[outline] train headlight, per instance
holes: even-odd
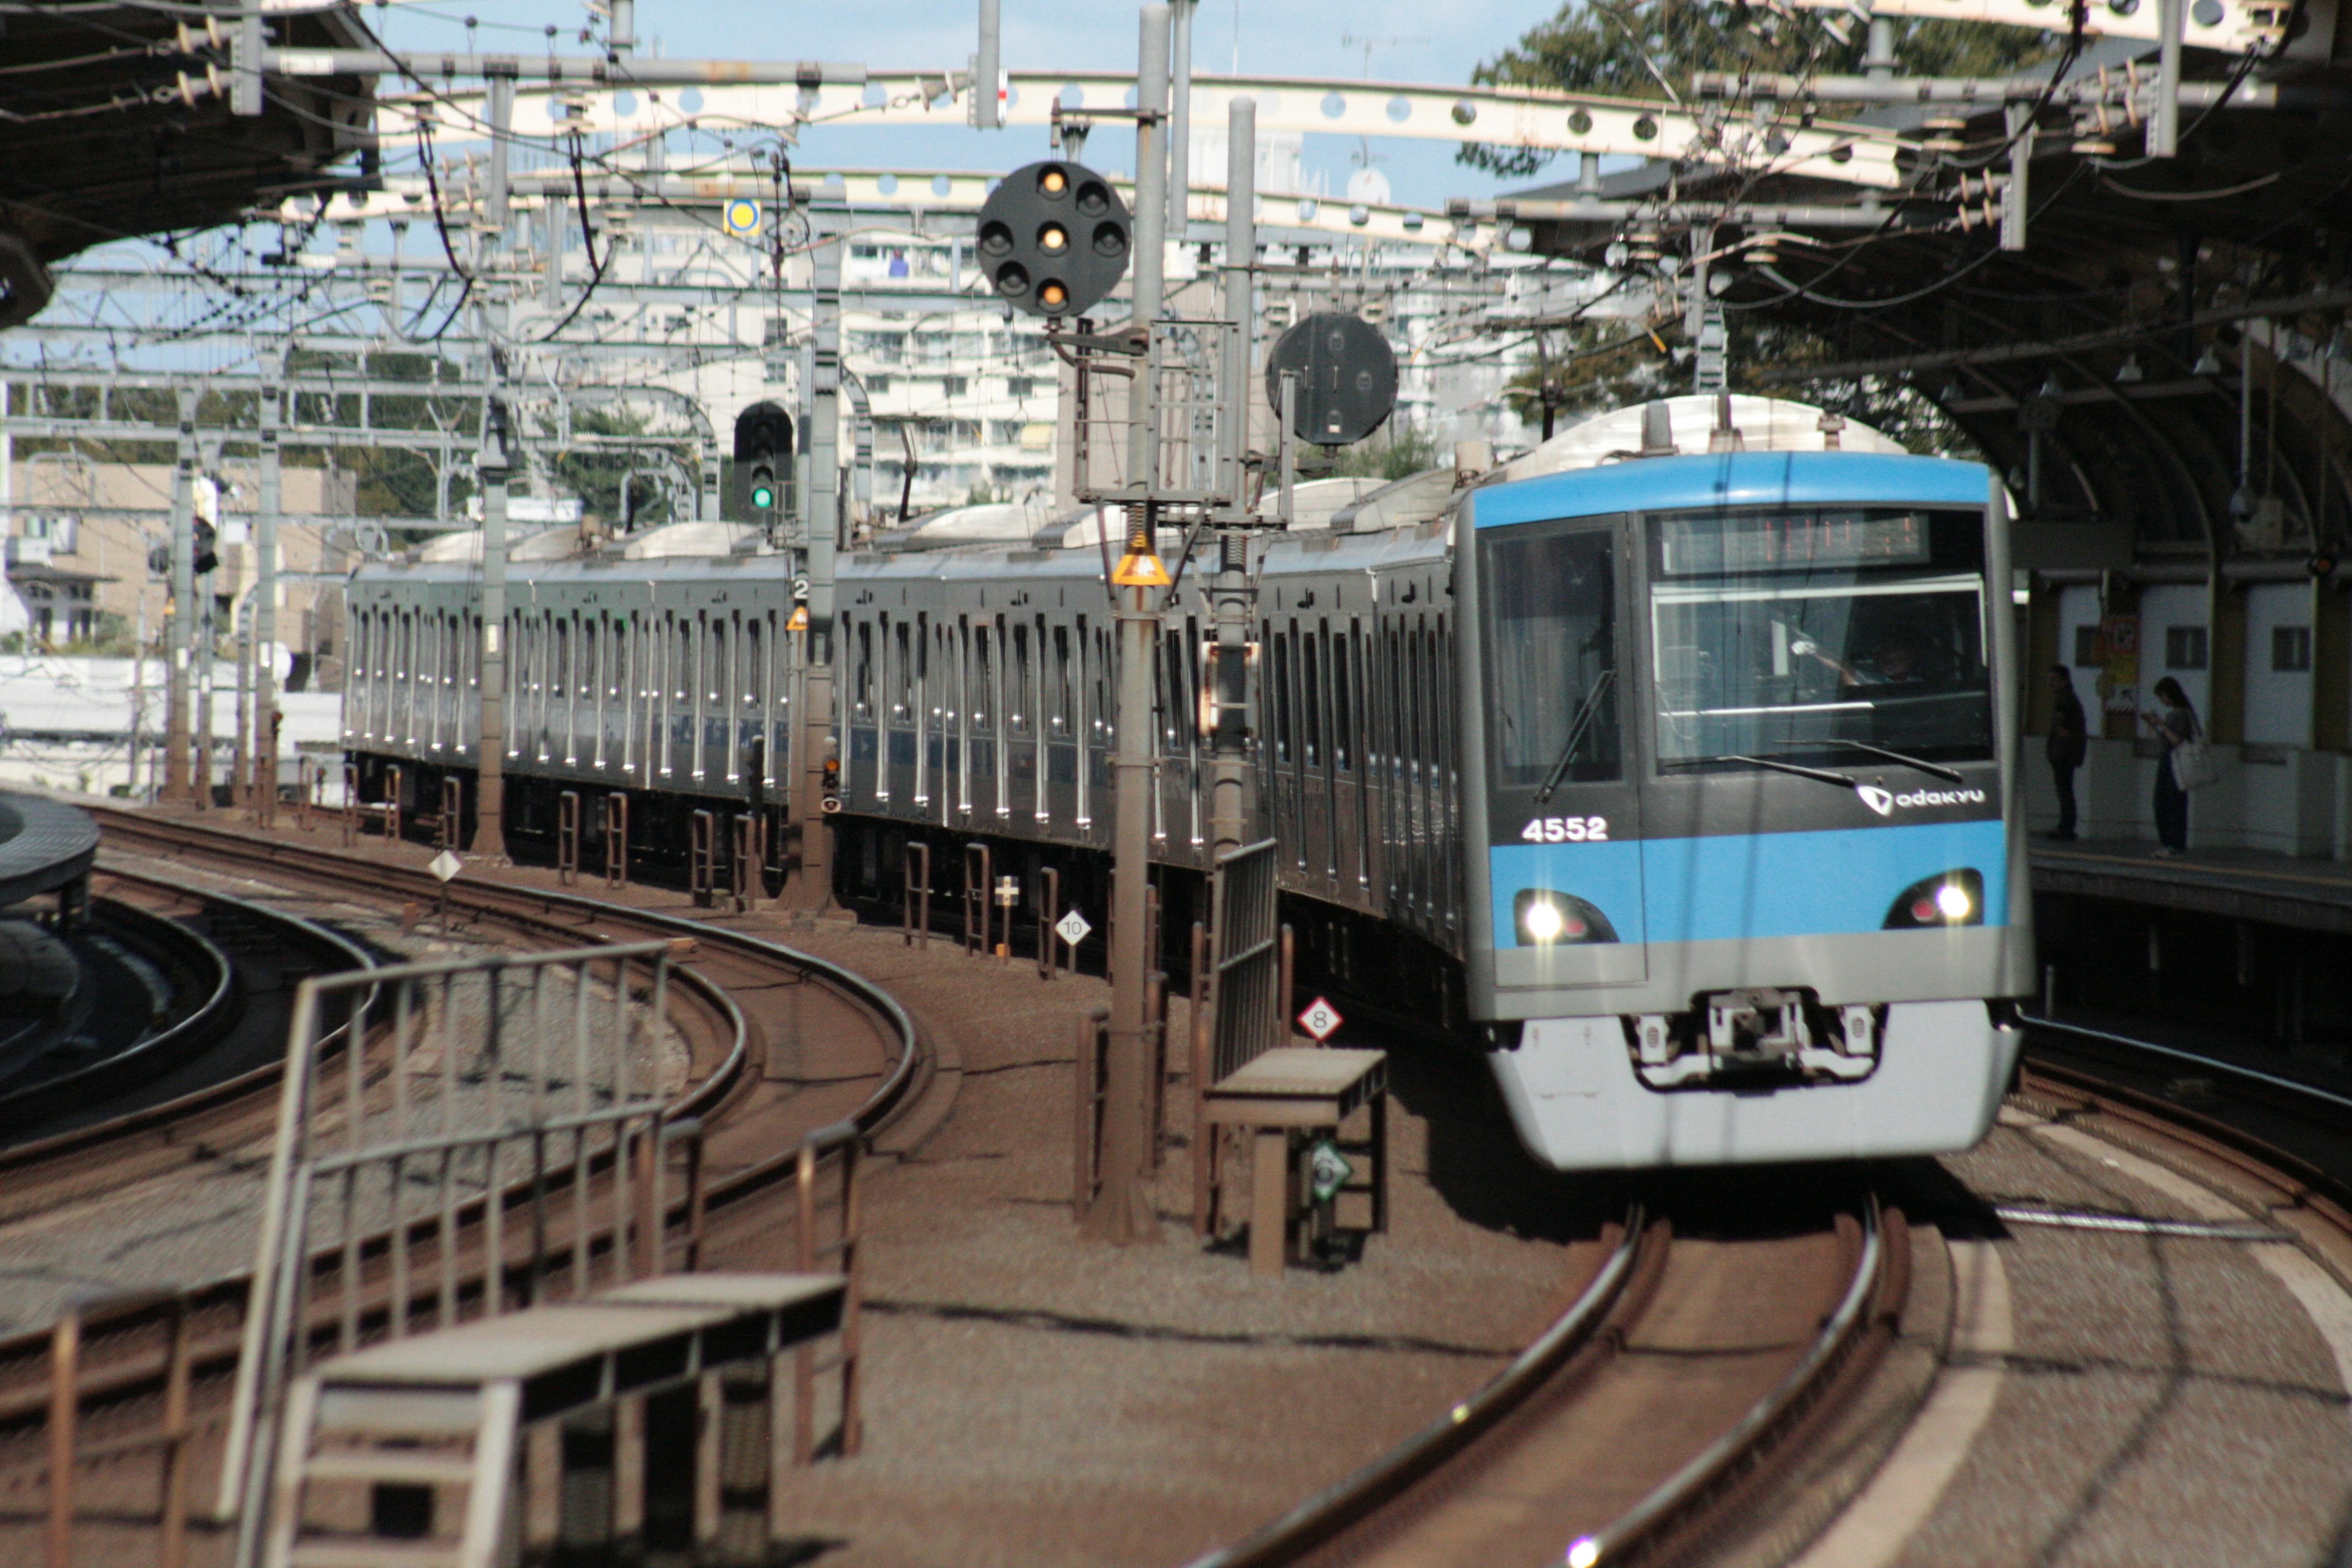
[[[1982,874],[1972,868],[1959,868],[1926,879],[1905,889],[1894,901],[1885,922],[1885,929],[1894,930],[1980,925],[1983,921],[1984,890]]]
[[[1619,939],[1604,915],[1587,900],[1552,889],[1523,889],[1515,896],[1515,921],[1517,943],[1522,946],[1613,942]]]

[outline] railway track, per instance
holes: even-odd
[[[1601,1266],[1551,1325],[1493,1381],[1379,1458],[1248,1538],[1198,1560],[1191,1568],[1271,1568],[1275,1565],[1569,1563],[1574,1568],[1662,1559],[1688,1550],[1769,1475],[1773,1461],[1868,1365],[1903,1303],[1909,1251],[1901,1214],[1859,1189],[1766,1236],[1678,1235],[1671,1220],[1630,1203]]]
[[[2028,1061],[2021,1076],[2020,1095],[2046,1113],[2057,1113],[2194,1175],[2294,1238],[2352,1291],[2352,1099],[2294,1079],[2160,1044],[2076,1025],[2029,1018]]]
[[[669,1114],[700,1124],[704,1205],[713,1242],[760,1232],[757,1198],[795,1179],[805,1141],[830,1148],[870,1136],[909,1101],[923,1058],[912,1023],[891,997],[845,969],[776,943],[676,917],[551,892],[460,880],[446,890],[450,928],[543,949],[667,939],[674,946],[672,1022],[688,1047],[688,1067]],[[200,1148],[213,1158],[256,1160],[265,1150],[277,1100],[276,1063],[213,1090],[1,1155],[34,1195],[10,1209],[16,1217],[87,1197],[128,1166],[152,1176]],[[428,873],[351,855],[102,807],[95,809],[108,846],[348,900],[439,904],[443,889]],[[200,1405],[216,1409],[238,1355],[250,1278],[247,1257],[236,1267],[127,1314],[111,1327],[127,1339],[159,1340],[158,1326],[175,1314],[185,1315]],[[46,1331],[0,1339],[0,1489],[36,1484],[49,1398],[49,1336]],[[83,1373],[80,1397],[101,1422],[109,1409],[143,1409],[161,1395],[164,1362],[159,1343]],[[479,1289],[491,1265],[475,1247],[464,1263],[468,1289]],[[681,1199],[664,1221],[674,1230],[690,1222]]]

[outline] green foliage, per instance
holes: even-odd
[[[582,498],[584,512],[605,520],[617,529],[624,519],[621,487],[633,468],[654,468],[659,466],[647,447],[661,447],[674,452],[692,473],[696,459],[688,442],[649,438],[641,445],[584,445],[563,451],[553,463],[553,477],[562,489]],[[572,420],[574,435],[632,437],[645,436],[649,423],[643,414],[623,405],[607,408],[574,408]],[[647,478],[639,478],[635,489],[635,526],[642,528],[674,521],[666,492]]]
[[[1730,384],[1738,392],[1786,398],[1798,397],[1879,429],[1914,453],[1981,460],[1976,447],[1936,404],[1901,381],[1876,376],[1813,383],[1800,392],[1782,383],[1762,384],[1764,370],[1781,372],[1841,357],[1826,341],[1809,331],[1764,319],[1750,311],[1727,314]],[[1559,429],[1581,416],[1691,391],[1689,365],[1659,352],[1657,339],[1614,320],[1544,333],[1544,354],[1508,384],[1504,395],[1518,418],[1540,431],[1544,384],[1549,381]]]
[[[1507,405],[1522,421],[1540,432],[1546,386],[1555,416],[1565,420],[1685,390],[1686,380],[1659,350],[1658,342],[1632,322],[1612,319],[1541,333],[1536,360],[1504,389]]]
[[[1661,76],[1686,100],[1693,74],[1711,70],[1791,74],[1859,72],[1865,44],[1860,28],[1842,46],[1811,17],[1789,18],[1743,3],[1715,5],[1688,0],[1631,0],[1613,5],[1599,0],[1567,0],[1553,17],[1528,29],[1517,43],[1473,70],[1473,82],[1481,85],[1532,87],[1664,101]],[[2053,35],[1931,19],[1896,22],[1897,56],[1906,75],[2003,76],[2053,57],[2063,44]],[[1460,162],[1508,178],[1533,174],[1554,156],[1544,150],[1469,143],[1457,154]]]
[[[1333,452],[1330,471],[1335,476],[1371,477],[1394,481],[1432,468],[1444,460],[1444,445],[1433,432],[1393,418],[1364,440]]]

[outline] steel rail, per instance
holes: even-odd
[[[580,928],[526,912],[530,903],[604,922],[639,922],[673,936],[691,936],[769,965],[782,963],[822,982],[898,1042],[898,1058],[879,1086],[848,1118],[809,1132],[830,1153],[849,1137],[869,1142],[901,1105],[920,1059],[920,1041],[909,1015],[886,991],[845,967],[788,947],[677,917],[553,892],[479,883],[453,892],[453,901],[516,929],[530,925],[577,938]],[[431,882],[429,876],[300,846],[289,846],[203,825],[170,823],[117,808],[88,807],[121,837],[143,839],[194,855],[274,862],[295,876],[328,876],[347,889],[360,870],[380,886],[387,878]],[[706,1210],[718,1210],[776,1183],[795,1167],[799,1148],[788,1143],[780,1153],[710,1184],[704,1195]],[[241,1268],[174,1293],[191,1313],[222,1311],[240,1316],[251,1286],[251,1268]],[[726,1061],[737,1080],[748,1055],[748,1020],[722,986],[682,965],[676,974],[688,991],[716,1004],[736,1037]],[[161,1373],[161,1360],[127,1362],[102,1379],[82,1384],[84,1400],[131,1397],[146,1392]],[[242,1324],[235,1324],[194,1347],[196,1373],[216,1374],[234,1363],[241,1349]],[[0,1338],[0,1365],[37,1362],[47,1353],[50,1333],[43,1330]],[[715,1072],[671,1109],[673,1118],[709,1115],[727,1076]],[[0,1421],[15,1425],[47,1407],[46,1390],[0,1393]],[[504,1205],[528,1194],[532,1182],[527,1177],[497,1197]],[[489,1267],[509,1267],[483,1260],[470,1267],[466,1283],[476,1284]],[[274,1081],[279,1066],[251,1074],[239,1086],[249,1090],[264,1076]],[[380,1250],[389,1240],[389,1231],[362,1239],[363,1249]],[[685,1213],[681,1203],[663,1216],[665,1234]],[[149,1125],[173,1107],[158,1107],[139,1115]],[[46,1152],[27,1146],[0,1159]],[[310,1268],[328,1267],[332,1259],[314,1256]],[[86,1133],[69,1135],[58,1143],[86,1140]],[[475,1199],[470,1213],[492,1199]]]
[[[113,925],[144,961],[178,973],[173,985],[173,1012],[193,1000],[178,1018],[159,1030],[151,1026],[123,1048],[64,1073],[0,1091],[0,1127],[37,1119],[58,1096],[91,1089],[142,1064],[212,1042],[227,1027],[238,991],[233,964],[226,952],[203,936],[158,913],[110,899],[91,900],[92,924]]]
[[[590,921],[632,921],[675,936],[688,936],[766,962],[786,963],[822,978],[878,1015],[898,1039],[898,1059],[874,1098],[872,1122],[877,1124],[903,1095],[921,1057],[915,1025],[889,993],[844,966],[789,946],[698,921],[555,890],[459,879],[447,887],[451,902],[501,918],[530,918],[528,908],[536,904],[542,912],[561,910]],[[130,837],[160,839],[182,848],[196,845],[300,870],[305,868],[346,879],[360,868],[377,880],[394,879],[419,893],[438,899],[443,888],[426,870],[383,864],[320,847],[291,844],[205,825],[175,822],[118,807],[85,806],[107,826]]]
[[[2029,1028],[2065,1034],[2168,1059],[2286,1093],[2296,1100],[2326,1105],[2339,1111],[2352,1112],[2352,1099],[2311,1084],[2180,1048],[2028,1014],[2020,1014],[2021,1019]]]
[[[1619,1240],[1593,1279],[1559,1318],[1490,1382],[1380,1457],[1240,1542],[1194,1559],[1185,1568],[1253,1568],[1297,1561],[1357,1520],[1372,1511],[1521,1405],[1570,1354],[1589,1344],[1621,1298],[1644,1253],[1667,1243],[1664,1225],[1648,1225],[1642,1205],[1629,1205]]]
[[[2305,1210],[2348,1238],[2352,1238],[2352,1168],[2334,1172],[2221,1117],[2184,1106],[2081,1068],[2050,1061],[2037,1054],[2026,1075],[2063,1092],[2080,1096],[2109,1117],[2202,1153],[2274,1190],[2287,1206]],[[2306,1114],[2321,1131],[2341,1136],[2346,1099],[2318,1087],[2136,1038],[2028,1016],[2028,1028],[2077,1035],[2110,1050],[2143,1053],[2168,1064],[2188,1063],[2247,1086]]]
[[[1645,1225],[1636,1204],[1612,1256],[1574,1304],[1490,1384],[1378,1458],[1243,1541],[1195,1559],[1185,1568],[1262,1568],[1304,1561],[1351,1525],[1405,1498],[1411,1488],[1528,1401],[1577,1352],[1591,1342],[1654,1247],[1667,1244],[1664,1222]],[[1572,1568],[1632,1562],[1703,1519],[1711,1506],[1770,1449],[1773,1437],[1806,1414],[1852,1361],[1852,1353],[1879,1317],[1872,1306],[1903,1274],[1908,1258],[1890,1243],[1877,1195],[1870,1192],[1852,1223],[1858,1238],[1852,1272],[1842,1296],[1800,1361],[1717,1439],[1601,1531],[1570,1544],[1565,1561]]]
[[[0,1149],[0,1175],[34,1170],[75,1152],[108,1144],[137,1131],[179,1121],[203,1110],[234,1100],[275,1082],[278,1068],[274,1064],[258,1067],[152,1106],[82,1128]],[[103,864],[96,868],[100,876],[234,910],[247,919],[285,931],[341,960],[340,969],[362,970],[374,966],[372,957],[359,946],[323,926],[235,896],[195,889]],[[0,1095],[0,1120],[56,1088],[96,1082],[95,1077],[141,1053],[150,1061],[170,1038],[199,1022],[194,1016],[163,1035],[65,1077]],[[234,976],[226,976],[214,1001],[223,1001]]]
[[[1904,1267],[1896,1250],[1886,1246],[1884,1215],[1876,1192],[1866,1193],[1860,1217],[1861,1243],[1847,1289],[1800,1362],[1735,1425],[1651,1492],[1639,1504],[1597,1533],[1570,1543],[1565,1559],[1569,1568],[1591,1568],[1631,1561],[1697,1517],[1743,1467],[1759,1460],[1775,1432],[1801,1413],[1832,1381],[1871,1322],[1870,1308],[1894,1268]]]

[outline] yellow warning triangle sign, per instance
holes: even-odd
[[[1129,553],[1122,558],[1113,574],[1113,581],[1117,585],[1146,587],[1171,585],[1171,580],[1156,553],[1148,552],[1140,553]]]
[[[799,631],[808,629],[809,618],[805,605],[796,605],[785,629],[792,631]]]

